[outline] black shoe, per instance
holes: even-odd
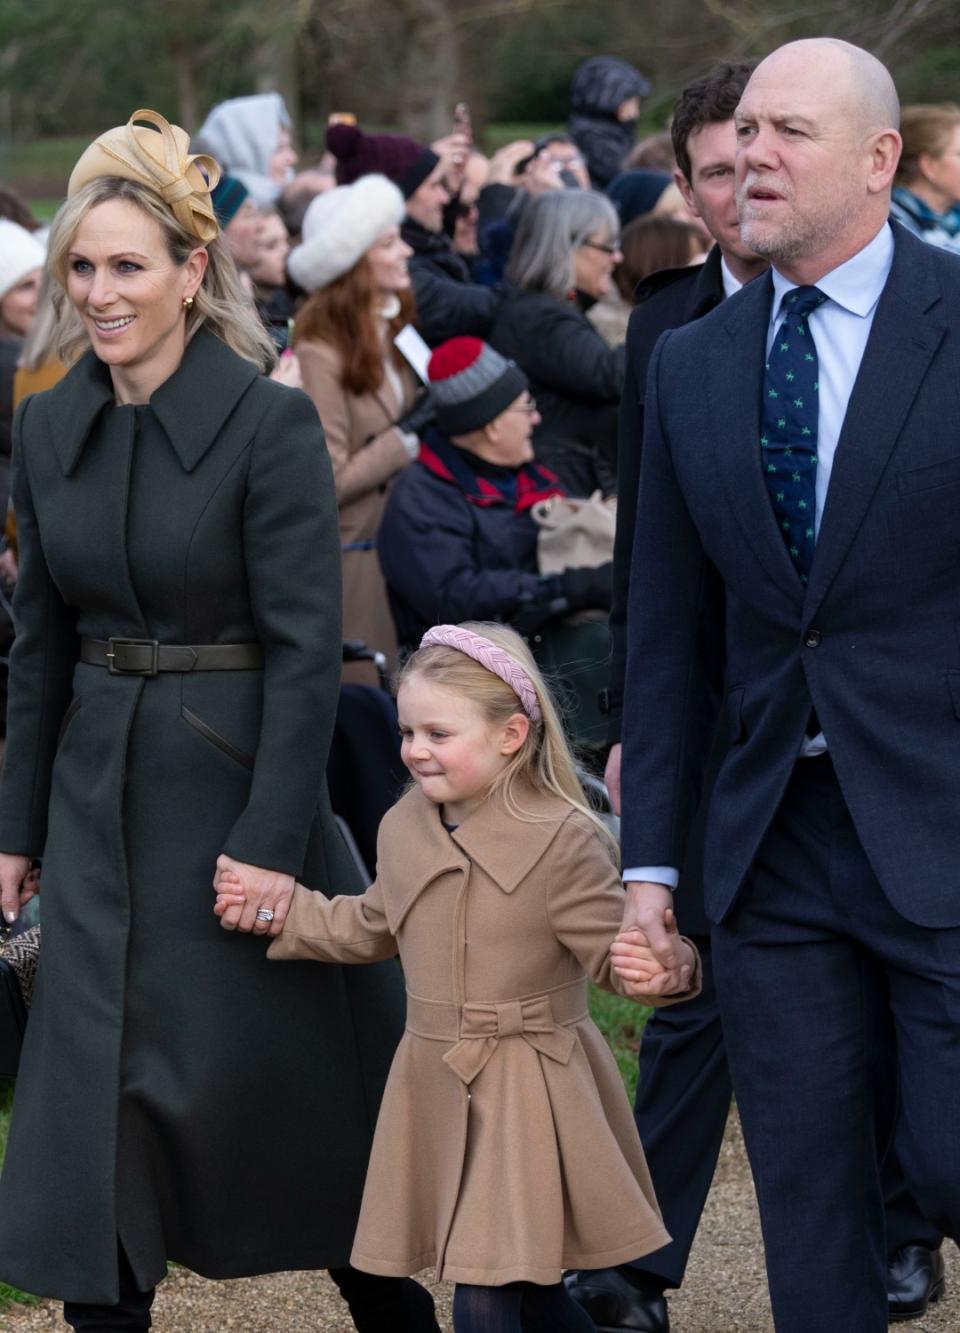
[[[891,1322],[911,1320],[923,1316],[930,1303],[936,1302],[944,1294],[945,1286],[943,1257],[939,1249],[930,1249],[921,1245],[907,1245],[899,1249],[888,1262],[887,1283],[889,1318]]]
[[[565,1275],[564,1281],[569,1293],[594,1321],[598,1333],[669,1333],[669,1320],[666,1301],[661,1287],[652,1280],[646,1283],[639,1269],[629,1280],[617,1267],[598,1270],[574,1270]]]

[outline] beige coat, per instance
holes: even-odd
[[[490,1286],[521,1280],[557,1283],[564,1268],[601,1268],[633,1259],[668,1244],[627,1097],[610,1051],[588,1015],[586,973],[605,989],[620,989],[607,952],[621,921],[624,894],[610,858],[592,826],[561,799],[529,793],[522,803],[532,822],[509,815],[500,802],[487,802],[450,835],[437,808],[414,788],[389,812],[381,824],[377,881],[363,896],[329,899],[298,886],[283,932],[268,950],[271,958],[366,962],[401,954],[408,995],[407,1026],[392,1067],[377,1127],[351,1263],[383,1275],[405,1275],[435,1264],[440,1279]]]
[[[342,545],[375,541],[386,500],[390,480],[412,461],[398,433],[390,425],[414,400],[416,379],[406,366],[399,374],[403,388],[402,402],[386,377],[377,392],[360,395],[348,393],[341,381],[341,357],[333,345],[319,341],[302,341],[296,347],[305,389],[313,400],[325,430],[338,499]],[[396,637],[376,549],[344,550],[342,557],[343,597],[343,638],[363,640],[369,647],[386,652],[392,669],[396,664]],[[363,664],[345,669],[343,679],[366,683],[376,683],[370,668]]]

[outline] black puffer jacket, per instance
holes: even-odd
[[[409,262],[417,309],[417,329],[431,348],[452,337],[464,335],[486,337],[502,298],[495,289],[473,283],[467,261],[454,251],[449,237],[444,232],[433,232],[407,217],[401,228],[402,238],[415,251]]]
[[[617,120],[617,109],[624,101],[633,97],[642,98],[650,93],[650,84],[635,68],[619,58],[601,55],[583,62],[575,72],[571,88],[571,115],[568,122],[569,133],[585,157],[593,185],[602,190],[621,170],[635,140],[635,120],[623,122]]]
[[[509,289],[487,340],[503,355],[515,361],[526,374],[542,420],[533,437],[536,457],[556,474],[569,495],[585,496],[600,488],[606,496],[616,492],[617,416],[625,371],[625,347],[610,348],[576,304],[544,293]]]

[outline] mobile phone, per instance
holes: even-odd
[[[465,134],[472,144],[473,136],[471,118],[468,103],[461,101],[456,104],[453,117],[453,128],[455,132],[459,132]]]

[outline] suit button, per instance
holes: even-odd
[[[807,633],[804,642],[806,647],[813,649],[819,647],[822,641],[822,635],[820,631],[816,629],[810,629]]]

